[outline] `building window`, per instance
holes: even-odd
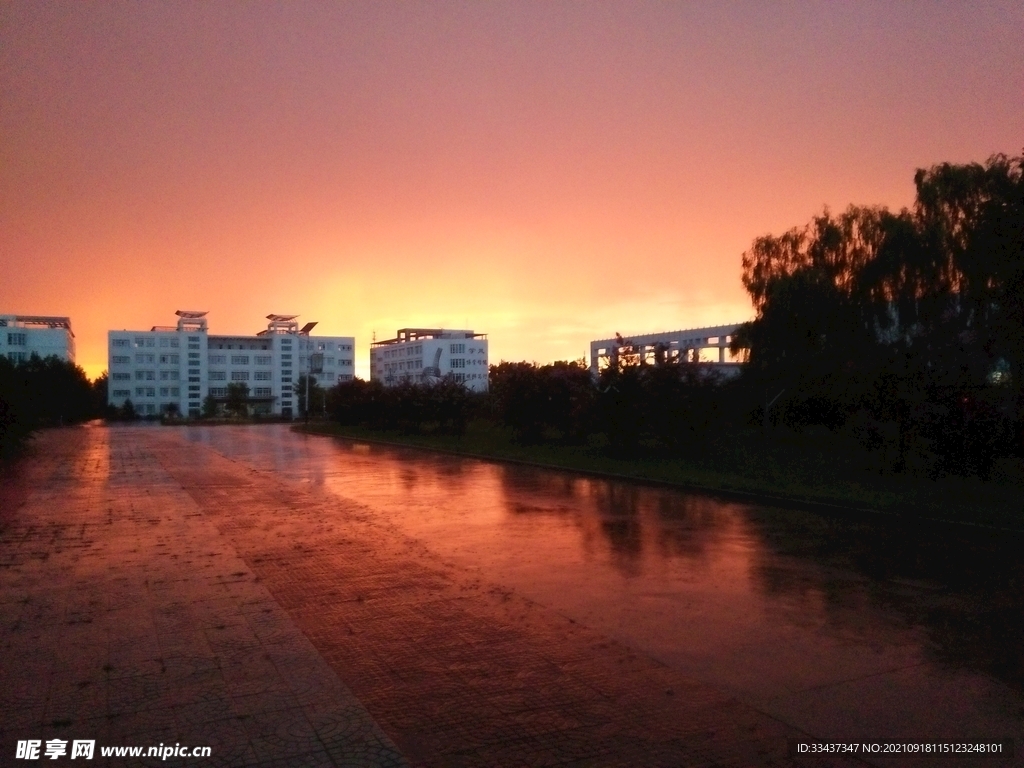
[[[138,347],[143,347],[145,343],[145,338],[143,337],[135,337],[135,346]]]
[[[209,379],[212,381],[222,381],[226,380],[227,375],[225,371],[209,371]]]
[[[201,374],[201,370],[197,368],[189,368],[188,371],[189,375],[199,375]]]
[[[459,358],[453,358],[451,361],[451,368],[465,368],[465,359]]]
[[[255,365],[272,365],[272,360],[271,356],[267,355],[256,355],[255,358]]]
[[[122,381],[131,380],[131,374],[127,372],[116,372],[112,374],[112,380],[117,381]]]
[[[173,337],[170,341],[170,347],[173,348],[179,348],[179,339]]]
[[[232,355],[231,358],[231,365],[249,365],[250,359],[249,355]]]
[[[289,353],[282,353],[280,357],[282,361],[286,361],[284,360],[291,361],[293,356]]]
[[[190,384],[188,387],[189,393],[198,392],[202,389],[200,385]],[[191,394],[190,397],[192,396]]]
[[[267,381],[271,380],[272,376],[272,371],[256,371],[254,375],[254,379],[258,381]]]
[[[450,352],[453,354],[465,354],[465,344],[450,344]]]
[[[179,397],[180,395],[180,388],[178,387],[171,387],[170,390],[170,395],[173,397]]]
[[[254,390],[254,395],[258,397],[269,397],[272,393],[272,389],[269,387],[255,387]]]
[[[190,365],[198,365],[200,358],[200,354],[195,352],[188,352],[188,360],[196,362],[190,362]]]
[[[154,347],[155,345],[155,339],[151,337],[150,337],[146,339],[146,347]]]
[[[165,397],[169,396],[169,388],[165,387],[161,387],[159,391],[161,397]]]
[[[131,360],[130,356],[112,356],[112,364],[130,364]]]
[[[119,389],[113,391],[113,398],[129,398],[131,394],[131,390]]]
[[[227,389],[223,387],[211,387],[209,390],[209,394],[214,397],[226,397],[227,393]]]
[[[169,339],[165,337],[160,339],[160,347],[165,348],[167,348],[169,344]]]
[[[231,371],[231,381],[235,382],[248,381],[249,379],[249,371]]]
[[[151,371],[146,371],[146,380],[150,381],[155,380],[155,372],[150,370]]]
[[[211,365],[220,364],[227,364],[227,355],[210,355],[208,359]]]
[[[122,338],[116,338],[112,340],[112,346],[120,348],[129,346],[129,340]]]

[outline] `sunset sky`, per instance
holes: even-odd
[[[106,330],[173,323],[175,309],[208,309],[212,333],[257,332],[268,313],[298,313],[323,333],[357,336],[357,374],[367,377],[370,334],[386,339],[402,326],[467,327],[489,334],[492,361],[579,358],[591,339],[746,320],[753,313],[740,281],[740,255],[756,236],[802,224],[822,208],[861,204],[910,205],[914,169],[943,161],[980,161],[996,152],[1019,154],[1024,146],[1024,3],[910,2],[701,3],[407,2],[41,3],[0,3],[0,312],[70,315],[77,338],[79,363],[94,377],[106,368]]]

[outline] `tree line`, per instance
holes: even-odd
[[[92,384],[82,369],[75,364],[53,356],[44,359],[33,354],[28,360],[16,363],[0,355],[0,457],[9,456],[19,450],[33,431],[41,427],[76,423],[103,415],[106,404],[106,376]]]
[[[372,429],[393,430],[406,434],[429,432],[462,435],[468,422],[478,409],[479,401],[462,384],[450,376],[437,382],[429,384],[402,383],[388,388],[378,381],[365,381],[357,378],[337,384],[326,392],[326,408],[332,419],[345,426],[364,426]]]
[[[717,377],[700,364],[658,356],[654,363],[646,363],[628,345],[615,362],[594,379],[584,360],[562,361],[546,365],[524,362],[505,362],[490,367],[488,393],[473,394],[451,377],[432,384],[404,383],[387,388],[377,381],[356,380],[340,383],[326,393],[329,415],[342,425],[397,431],[406,434],[433,432],[462,435],[471,419],[485,419],[507,428],[515,442],[530,445],[548,443],[579,446],[603,435],[609,451],[619,456],[685,451],[697,444],[710,426],[718,408]]]

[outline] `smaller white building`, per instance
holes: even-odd
[[[488,344],[486,335],[467,330],[407,328],[398,330],[395,338],[372,343],[370,354],[371,373],[370,378],[391,386],[404,382],[419,383],[431,383],[449,376],[462,383],[471,391],[484,392],[488,387]]]
[[[741,365],[747,358],[747,350],[741,350],[735,356],[729,349],[740,324],[698,328],[592,341],[590,345],[591,361],[591,371],[595,376],[608,365],[615,364],[620,354],[637,355],[643,362],[652,363],[660,349],[665,352],[667,359],[703,363],[730,375],[738,373]]]
[[[35,354],[42,358],[54,356],[70,362],[75,362],[75,340],[69,317],[32,316],[26,315],[0,315],[0,355],[15,363],[26,362]]]

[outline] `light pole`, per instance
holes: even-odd
[[[313,373],[322,373],[323,369],[323,353],[313,353],[313,342],[309,341],[309,349],[306,382],[305,411],[305,420],[307,424],[309,423],[310,405],[310,380]]]

